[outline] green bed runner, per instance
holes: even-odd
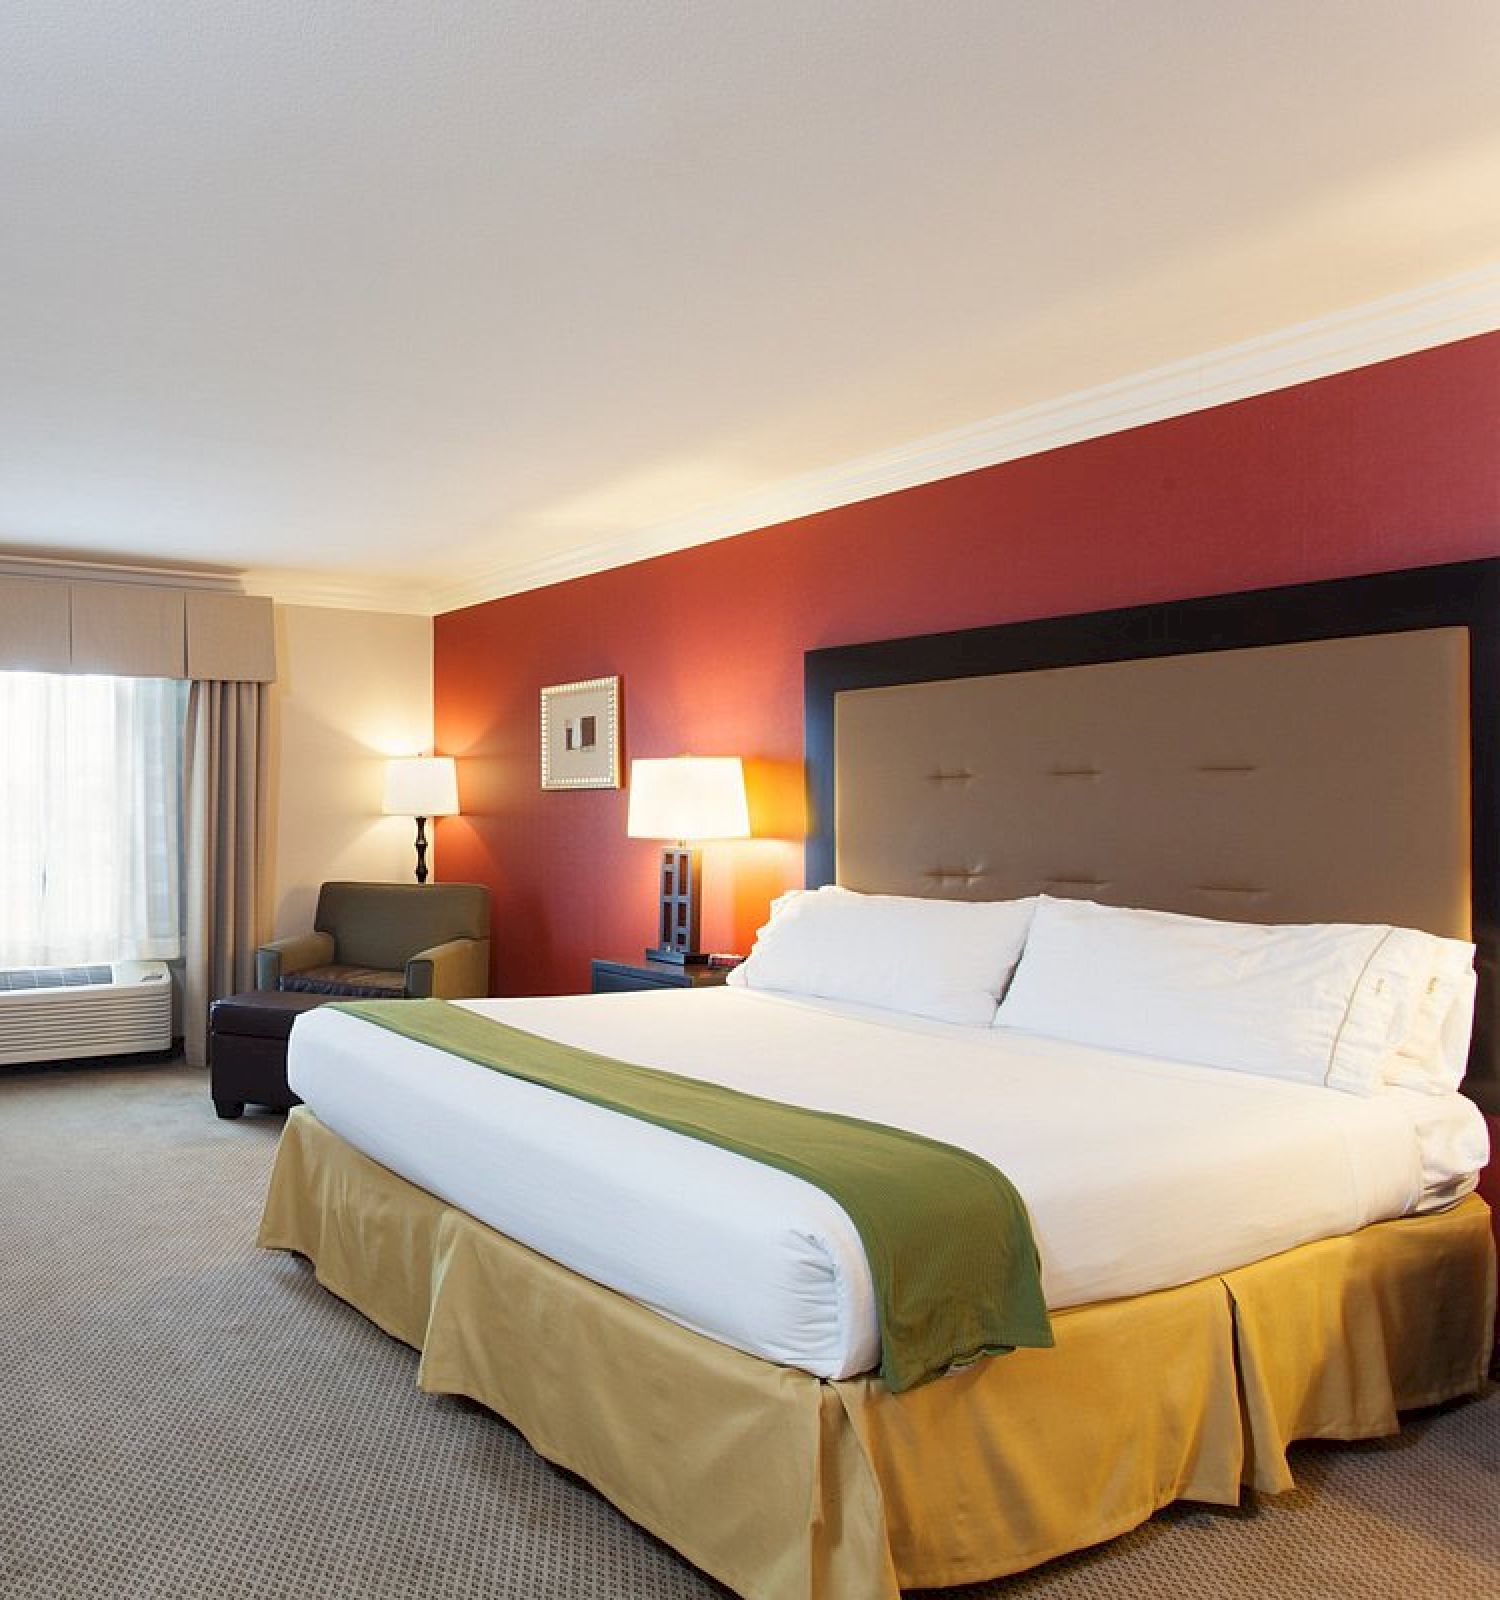
[[[872,1272],[881,1337],[881,1376],[892,1391],[903,1391],[980,1356],[1053,1344],[1039,1280],[1037,1253],[1024,1204],[1004,1174],[969,1152],[902,1130],[829,1112],[804,1109],[664,1071],[626,1063],[521,1031],[442,1000],[342,1002],[336,1009],[478,1064],[732,1151],[803,1179],[828,1193],[848,1213],[860,1236]]]

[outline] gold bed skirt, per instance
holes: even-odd
[[[1496,1273],[1487,1207],[1474,1196],[1441,1215],[1385,1223],[1175,1289],[1056,1313],[1054,1350],[1016,1352],[896,1396],[874,1378],[830,1382],[723,1347],[534,1253],[370,1161],[299,1108],[290,1114],[273,1173],[259,1243],[306,1255],[324,1285],[422,1354],[418,1382],[426,1391],[467,1395],[509,1419],[542,1455],[588,1480],[623,1512],[748,1600],[893,1600],[900,1587],[939,1587],[1009,1574],[1124,1532],[1177,1498],[1234,1504],[1243,1482],[1268,1491],[1290,1487],[1285,1448],[1297,1437],[1356,1438],[1396,1431],[1396,1411],[1475,1392],[1484,1380],[1493,1318]]]

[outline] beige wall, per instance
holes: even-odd
[[[414,871],[413,821],[380,814],[385,759],[427,752],[432,742],[432,624],[428,617],[280,605],[276,607],[278,675],[274,701],[280,751],[273,774],[272,898],[273,937],[310,929],[318,884],[327,879],[408,881]]]

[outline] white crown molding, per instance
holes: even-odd
[[[712,506],[685,517],[533,560],[499,563],[457,581],[434,583],[424,598],[439,613],[547,586],[1123,430],[1190,413],[1500,329],[1500,266],[1499,261],[1472,272],[1101,385],[783,482],[764,491]]]
[[[234,572],[139,564],[111,563],[98,560],[47,557],[31,554],[8,554],[0,549],[0,574],[16,577],[33,577],[205,589],[241,593],[240,575]]]
[[[251,569],[241,575],[244,592],[271,598],[279,604],[336,609],[432,616],[438,609],[434,594],[427,588],[398,577],[347,578],[292,569]]]
[[[5,553],[0,549],[0,575],[201,589],[264,596],[283,604],[433,616],[435,607],[430,593],[398,578],[354,581],[294,570],[267,569],[207,571],[203,569]]]

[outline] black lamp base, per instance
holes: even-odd
[[[415,878],[418,884],[426,884],[429,874],[426,859],[428,844],[425,831],[426,818],[419,816],[415,818],[416,830],[415,838],[416,862]]]
[[[707,954],[699,950],[700,926],[699,890],[701,870],[701,851],[680,844],[663,848],[661,856],[659,939],[657,948],[647,950],[647,958],[680,965],[706,964]]]

